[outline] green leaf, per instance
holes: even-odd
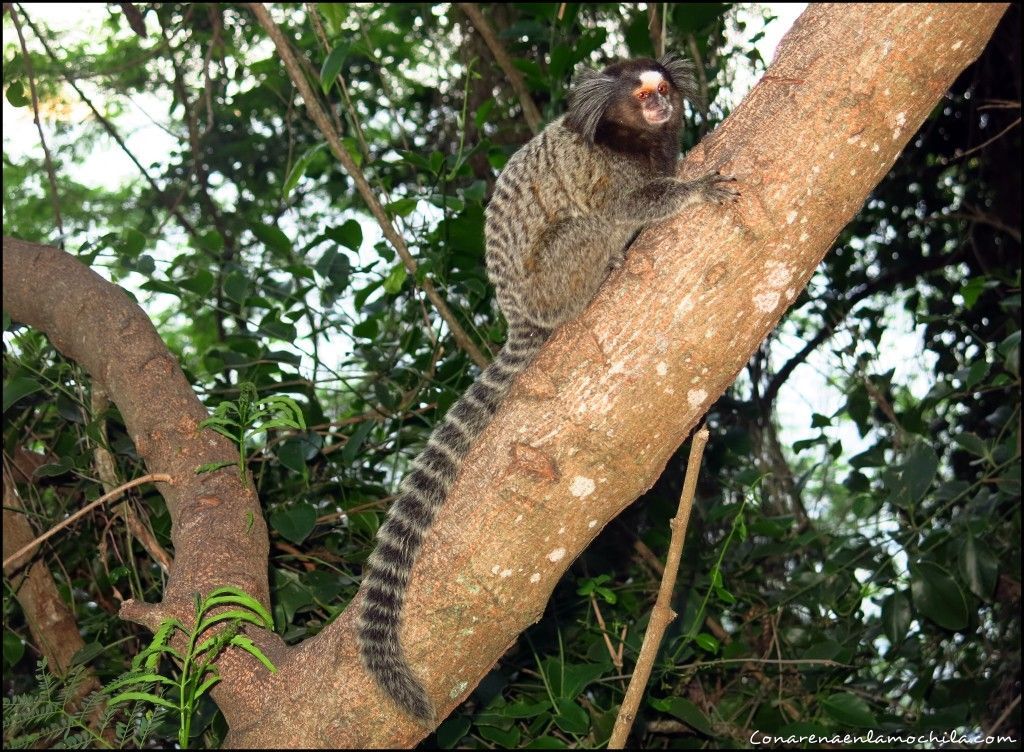
[[[929,489],[937,473],[939,462],[937,455],[930,445],[919,441],[910,448],[900,469],[898,476],[892,484],[889,498],[891,502],[903,508],[909,508],[918,502]]]
[[[145,672],[141,673],[130,673],[105,685],[102,690],[106,693],[109,693],[124,686],[128,686],[138,684],[151,684],[155,683],[167,686],[176,686],[177,682],[170,678],[151,672]]]
[[[500,748],[513,749],[520,747],[521,732],[519,728],[514,726],[506,730],[492,726],[478,726],[478,733],[485,739],[495,744]]]
[[[829,716],[842,725],[860,727],[877,727],[878,723],[865,700],[858,696],[846,692],[833,694],[820,701],[824,710]]]
[[[445,720],[436,731],[436,738],[439,748],[444,749],[450,749],[455,748],[458,744],[468,733],[472,725],[472,721],[469,717],[462,715],[454,715]]]
[[[5,412],[14,404],[25,397],[44,388],[40,382],[33,378],[21,376],[17,376],[4,383],[3,388],[3,412]]]
[[[895,592],[884,601],[881,608],[881,618],[883,629],[890,643],[895,646],[899,644],[905,639],[912,620],[912,612],[910,600],[904,592]]]
[[[127,228],[122,233],[116,248],[117,251],[127,257],[133,257],[138,256],[145,247],[147,239],[145,235],[133,228]]]
[[[6,92],[7,101],[14,107],[26,107],[32,102],[26,94],[24,86],[21,81],[16,80],[9,85]]]
[[[520,699],[505,706],[501,711],[502,715],[509,718],[533,718],[547,711],[551,708],[551,703],[547,700],[536,702],[532,702],[525,699]]]
[[[197,687],[193,694],[194,698],[199,698],[215,684],[220,681],[221,677],[215,671],[214,674]]]
[[[296,503],[284,509],[277,511],[270,516],[270,525],[285,538],[295,544],[301,544],[313,529],[316,521],[316,511],[309,503]]]
[[[236,465],[237,461],[218,461],[216,462],[206,463],[196,468],[195,473],[197,475],[212,472],[227,467],[232,467]]]
[[[230,640],[230,644],[240,648],[244,650],[258,660],[272,673],[276,673],[277,669],[266,655],[252,641],[252,640],[243,634],[237,634]],[[272,620],[268,618],[268,630],[272,625]]]
[[[177,706],[169,701],[150,693],[137,691],[133,691],[123,693],[111,698],[107,704],[111,706],[130,701],[137,701],[146,702],[168,708],[174,711],[178,710]]]
[[[987,544],[977,539],[974,535],[969,534],[964,538],[960,547],[958,559],[959,571],[971,592],[980,598],[989,600],[994,592],[998,578],[999,564],[998,559]]]
[[[846,411],[855,422],[862,437],[865,435],[868,429],[868,418],[870,414],[870,400],[866,389],[862,383],[858,383],[852,390],[848,396],[846,407]]]
[[[974,361],[968,368],[964,380],[965,388],[971,389],[982,381],[988,373],[989,367],[989,363],[982,358]]]
[[[320,73],[320,80],[323,93],[327,94],[337,77],[339,73],[350,48],[347,40],[339,43],[334,47],[323,62]]]
[[[475,125],[478,130],[482,129],[484,124],[489,121],[487,119],[494,105],[495,101],[492,97],[484,101],[478,108],[474,116]]]
[[[964,300],[964,306],[969,310],[973,308],[982,292],[985,290],[988,280],[983,276],[969,279],[965,285],[961,288],[960,292]]]
[[[398,216],[405,217],[412,213],[416,208],[418,202],[418,198],[406,197],[394,201],[388,204],[385,208],[390,217]]]
[[[954,631],[964,629],[968,624],[969,615],[965,597],[955,580],[946,569],[931,561],[919,561],[910,565],[911,589],[914,605],[920,613],[943,628]]]
[[[341,225],[336,227],[330,227],[325,230],[325,236],[344,247],[354,251],[358,251],[362,244],[363,237],[361,225],[355,219],[349,219]]]
[[[371,420],[365,420],[357,427],[351,436],[349,436],[341,453],[341,460],[344,465],[349,465],[353,463],[362,445],[366,438],[375,426],[375,422]]]
[[[399,261],[391,270],[385,279],[383,285],[385,291],[390,294],[395,294],[399,292],[407,276],[407,270],[403,264]]]
[[[711,737],[715,736],[710,723],[704,713],[692,702],[680,697],[673,696],[664,699],[650,698],[647,702],[657,710],[667,713],[682,721],[692,728],[700,733]]]
[[[5,663],[8,667],[12,667],[20,661],[25,651],[25,644],[21,638],[15,633],[8,631],[3,631],[3,658]]]
[[[720,643],[715,637],[707,633],[700,633],[694,637],[696,643],[704,650],[711,653],[717,653],[720,648]]]
[[[203,602],[205,611],[220,605],[237,605],[249,609],[263,618],[265,628],[271,629],[273,623],[271,615],[260,602],[241,589],[230,586],[225,586],[212,591]]]
[[[327,146],[326,142],[315,145],[304,152],[291,168],[282,188],[282,198],[287,198],[303,176],[311,163],[317,156]]]
[[[554,719],[557,726],[564,731],[571,734],[581,735],[586,734],[590,726],[590,718],[586,711],[575,702],[566,698],[557,698],[555,704],[558,714]]]
[[[47,463],[35,469],[32,474],[33,478],[57,477],[71,471],[75,466],[73,457],[61,457],[57,463]]]
[[[293,421],[304,431],[306,426],[302,410],[298,403],[292,398],[286,395],[279,394],[269,396],[262,399],[259,403],[261,407],[271,408],[288,414]]]
[[[227,296],[239,304],[243,304],[249,292],[250,287],[250,283],[247,277],[238,270],[231,272],[225,280],[224,285],[224,291]]]
[[[295,440],[289,440],[282,443],[276,453],[279,462],[287,468],[297,473],[304,473],[306,470],[305,447],[302,442]]]
[[[276,225],[256,224],[251,227],[252,233],[271,250],[285,257],[290,256],[292,249],[291,241]]]
[[[190,277],[177,281],[176,284],[182,288],[203,297],[207,296],[212,290],[216,281],[214,275],[209,271],[205,269],[201,269]]]
[[[260,618],[249,610],[241,609],[232,609],[205,618],[201,621],[196,629],[196,634],[201,635],[208,629],[214,625],[226,621],[232,621],[247,622],[262,627],[264,626]],[[196,651],[197,653],[201,652],[209,647],[211,640],[207,639]]]
[[[559,697],[567,699],[576,699],[590,683],[604,674],[607,670],[607,666],[600,664],[572,664],[564,666],[561,673],[561,684],[560,689],[557,693]]]
[[[954,436],[953,438],[956,444],[965,450],[979,457],[985,457],[988,453],[988,448],[984,441],[975,433],[968,432],[964,432]]]

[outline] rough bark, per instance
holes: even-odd
[[[716,168],[737,176],[744,196],[734,209],[701,208],[646,233],[632,249],[625,268],[611,279],[581,319],[560,330],[517,384],[504,408],[470,453],[461,476],[422,551],[411,584],[403,637],[411,661],[429,688],[442,717],[461,702],[524,628],[538,619],[555,584],[573,560],[611,519],[655,481],[671,454],[792,303],[836,237],[961,70],[977,57],[1006,7],[1002,5],[826,5],[809,7],[782,43],[775,63],[734,114],[686,159],[682,172],[691,177]],[[415,744],[427,731],[399,713],[363,672],[355,649],[353,607],[322,633],[298,647],[266,694],[266,713],[232,729],[228,746],[396,747]]]
[[[211,430],[198,431],[198,425],[208,414],[145,313],[121,290],[58,249],[5,237],[3,241],[3,308],[14,320],[42,330],[64,355],[79,362],[106,390],[118,407],[130,436],[150,472],[170,474],[173,484],[157,484],[170,512],[175,557],[161,604],[145,604],[130,599],[122,605],[121,616],[153,628],[170,615],[189,621],[193,612],[192,594],[224,585],[236,585],[266,604],[270,603],[267,573],[268,535],[257,497],[249,485],[242,483],[233,467],[197,476],[195,468],[207,463],[238,460],[233,444]],[[225,676],[225,686],[216,691],[226,693],[252,669],[255,662],[231,652],[228,662],[239,661],[239,674]]]
[[[44,562],[26,554],[7,568],[4,573],[21,608],[36,646],[54,674],[61,676],[65,675],[76,652],[85,646],[74,615],[62,599],[51,574]],[[5,467],[3,471],[3,556],[6,558],[34,539],[35,534],[25,513],[13,479]],[[94,680],[89,683],[91,689],[99,685]]]
[[[611,519],[655,481],[671,454],[791,304],[833,241],[959,72],[979,54],[1004,10],[1004,5],[845,5],[810,7],[783,41],[776,62],[731,118],[687,157],[682,172],[690,178],[715,168],[739,177],[743,197],[734,208],[700,208],[645,233],[584,315],[558,332],[515,386],[509,399],[476,445],[421,554],[411,582],[403,637],[410,658],[430,690],[442,717],[461,702],[524,628],[538,619],[553,588],[572,561]],[[228,471],[196,478],[190,471],[203,462],[230,458],[231,450],[212,435],[197,442],[196,424],[206,415],[151,326],[107,282],[80,289],[69,283],[71,258],[37,246],[4,240],[4,305],[14,318],[43,328],[66,354],[77,359],[108,388],[151,471],[171,473],[177,484],[164,492],[174,516],[176,557],[167,598],[211,585],[236,584],[266,601],[266,531],[254,499]],[[240,662],[220,666],[224,681],[216,697],[231,727],[228,747],[392,747],[412,745],[428,733],[388,702],[360,667],[354,636],[352,605],[316,638],[272,655],[279,672],[271,678]],[[250,531],[243,518],[250,510],[257,521]]]

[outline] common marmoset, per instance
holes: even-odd
[[[405,591],[421,543],[454,482],[470,446],[492,418],[517,374],[524,370],[554,329],[582,312],[611,270],[622,263],[628,244],[645,225],[671,217],[689,205],[703,201],[722,202],[738,195],[726,185],[732,179],[713,172],[689,183],[675,177],[684,98],[697,98],[692,63],[666,55],[657,60],[637,59],[612,64],[600,72],[583,71],[570,91],[568,110],[513,155],[501,173],[486,212],[486,266],[500,308],[508,323],[508,339],[499,354],[438,424],[404,480],[400,494],[378,532],[376,548],[370,558],[358,628],[360,654],[367,669],[398,704],[421,721],[434,719],[433,704],[406,662],[399,638]]]

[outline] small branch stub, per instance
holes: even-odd
[[[702,426],[693,436],[684,485],[682,490],[676,516],[669,522],[672,532],[667,559],[657,598],[641,648],[640,654],[614,726],[607,749],[622,749],[625,745],[653,667],[657,653],[667,627],[677,616],[670,606],[683,548],[702,456],[709,436],[706,426]]]

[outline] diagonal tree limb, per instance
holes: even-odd
[[[49,57],[61,72],[64,78],[78,95],[82,102],[87,105],[100,124],[132,162],[157,196],[162,196],[164,192],[142,164],[131,151],[114,126],[103,115],[79,86],[76,79],[56,55],[44,36],[28,16],[24,16],[26,23],[33,31]],[[198,238],[199,234],[195,227],[180,210],[175,203],[170,211],[190,236]]]
[[[193,615],[193,594],[227,584],[241,588],[264,604],[269,604],[267,529],[254,490],[231,469],[197,475],[198,466],[215,462],[237,462],[237,450],[231,442],[209,429],[200,431],[197,425],[209,415],[145,313],[122,290],[58,249],[6,237],[3,241],[3,309],[15,320],[43,332],[63,355],[77,361],[108,393],[123,417],[128,433],[150,472],[171,476],[172,483],[158,485],[170,513],[175,556],[161,604],[144,604],[131,600],[123,602],[120,616],[153,628],[170,615],[189,621]],[[230,694],[240,674],[226,669],[237,656],[229,656],[223,667],[221,696]],[[274,638],[268,638],[268,648],[274,650]]]
[[[59,244],[63,245],[65,241],[65,232],[61,214],[60,203],[52,157],[46,141],[39,113],[39,101],[31,56],[27,49],[17,10],[12,6],[9,12],[18,38],[24,61],[25,69],[29,84],[33,111],[33,118],[39,137],[44,156],[44,160],[55,224],[58,231]]]
[[[703,453],[709,437],[709,430],[703,425],[693,436],[683,488],[681,492],[676,515],[670,520],[671,534],[669,549],[656,600],[628,688],[621,704],[607,748],[612,749],[621,749],[625,746],[653,668],[663,637],[669,625],[677,616],[671,607],[674,590],[683,550]]]
[[[536,134],[542,129],[543,119],[529,92],[522,74],[515,66],[477,3],[456,3],[483,38],[498,65],[507,77],[520,102],[524,117],[533,133]]]
[[[960,72],[982,51],[1006,5],[810,5],[783,41],[773,66],[727,121],[686,158],[682,173],[689,178],[716,169],[738,176],[744,196],[734,208],[700,207],[645,232],[581,317],[558,331],[517,381],[502,408],[469,453],[459,477],[424,544],[411,577],[402,636],[409,659],[435,701],[441,718],[459,704],[526,627],[540,618],[550,594],[569,565],[602,528],[654,482],[683,438],[734,378],[806,284],[821,259]],[[329,627],[297,647],[272,681],[261,687],[260,708],[225,739],[225,746],[406,747],[421,741],[428,731],[398,711],[362,668],[354,641],[359,596]]]
[[[290,44],[262,4],[256,3],[246,3],[248,7],[274,43],[288,73],[303,99],[310,117],[324,136],[333,154],[352,178],[357,188],[387,239],[396,250],[409,273],[415,278],[417,264],[403,238],[395,229],[362,172],[342,144],[338,134],[305,76]],[[429,279],[424,279],[419,284],[449,328],[456,342],[473,360],[479,367],[485,367],[489,360],[466,333]]]
[[[884,274],[857,288],[836,304],[838,309],[827,319],[816,334],[772,376],[759,402],[764,405],[771,405],[782,387],[797,367],[834,334],[840,323],[845,319],[856,304],[873,295],[892,288],[898,285],[910,283],[930,272],[958,263],[964,256],[963,252],[959,251],[950,254],[938,255],[925,259],[917,265]]]

